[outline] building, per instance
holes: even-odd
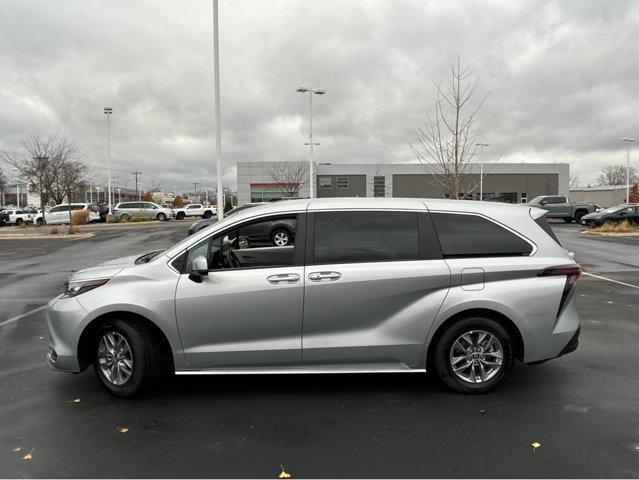
[[[615,206],[626,202],[626,185],[620,186],[606,186],[584,187],[576,187],[570,189],[570,199],[574,202],[590,202],[603,207]]]
[[[315,167],[316,185],[316,196],[320,198],[331,197],[375,197],[434,198],[442,197],[436,182],[421,164],[340,164],[320,163]],[[484,165],[483,198],[513,203],[523,203],[539,195],[568,195],[569,185],[569,165],[558,163],[499,163]],[[291,186],[301,183],[296,196],[309,197],[309,188],[307,180],[300,182],[293,178],[283,182],[282,176],[273,174],[275,168],[280,168],[286,162],[238,162],[237,166],[238,204],[267,201],[273,198],[290,196]],[[470,185],[479,184],[480,164],[472,164],[465,180]],[[477,187],[471,196],[474,200],[479,198],[479,187]]]

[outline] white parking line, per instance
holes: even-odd
[[[43,310],[46,308],[46,304],[37,308],[20,315],[9,319],[2,322],[0,322],[0,327],[2,327],[6,325],[20,320],[21,319],[38,312]]]
[[[590,276],[596,278],[626,286],[634,288],[639,289],[639,286],[634,285],[619,281],[605,277],[585,272],[582,272],[582,275]]]

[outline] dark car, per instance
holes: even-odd
[[[194,222],[189,228],[187,234],[189,236],[217,222],[217,216],[213,217],[207,218]],[[236,214],[244,210],[261,204],[259,203],[248,203],[241,206],[236,207],[231,210],[225,214],[225,218]]]
[[[598,212],[591,213],[582,217],[581,224],[590,227],[595,227],[600,226],[607,222],[616,223],[626,220],[632,224],[639,225],[639,204],[623,204],[616,206],[607,208]]]

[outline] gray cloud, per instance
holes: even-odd
[[[327,94],[314,102],[318,162],[401,162],[414,160],[408,146],[432,104],[433,82],[445,80],[449,66],[459,54],[481,80],[482,92],[491,92],[480,120],[479,133],[494,155],[503,152],[502,161],[567,161],[583,181],[592,181],[603,165],[624,162],[622,136],[639,136],[639,48],[634,38],[639,28],[639,4],[631,1],[544,2],[387,0],[302,2],[298,1],[220,0],[223,145],[226,184],[235,183],[235,162],[250,160],[292,160],[306,158],[308,97],[294,92],[301,85],[327,89]],[[215,184],[213,107],[211,3],[207,0],[172,2],[4,0],[0,5],[0,150],[16,150],[25,131],[43,135],[68,132],[88,157],[96,181],[105,181],[106,127],[102,107],[113,105],[112,144],[114,175],[128,181],[134,168],[161,180],[167,188],[187,188],[194,180],[210,186]]]

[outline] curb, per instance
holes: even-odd
[[[67,239],[72,240],[77,239],[77,240],[89,238],[96,236],[94,232],[83,232],[85,233],[67,234],[52,234],[46,233],[24,234],[0,234],[0,240],[6,240],[25,239],[29,240],[48,239]]]

